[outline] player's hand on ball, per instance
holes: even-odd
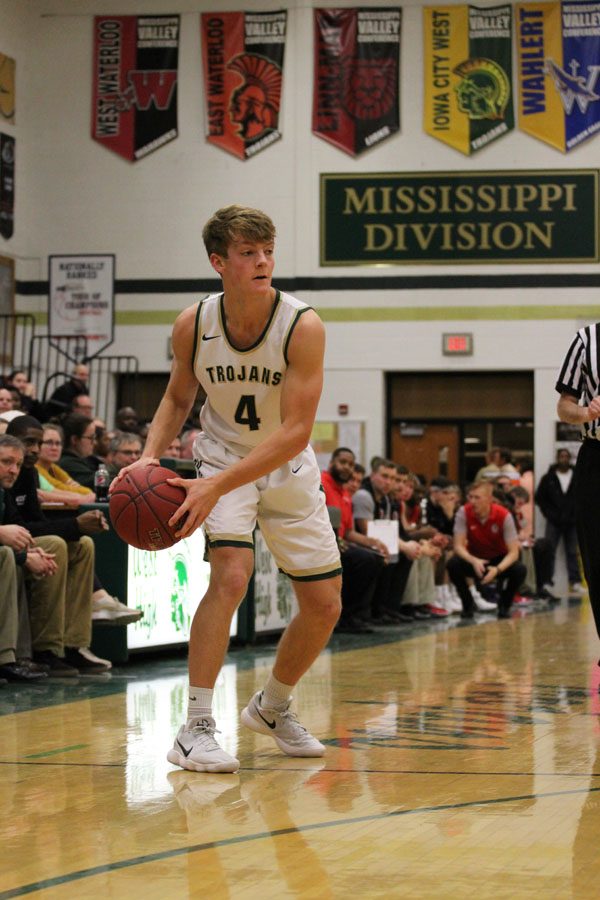
[[[204,478],[196,480],[179,478],[168,479],[170,484],[184,487],[187,495],[185,501],[173,515],[168,524],[172,527],[179,526],[175,533],[178,538],[185,538],[192,534],[204,521],[220,497],[220,493],[214,484],[214,478]]]
[[[149,465],[154,466],[160,466],[160,460],[153,457],[145,457],[143,456],[134,462],[122,468],[117,474],[109,486],[109,496],[127,473],[134,469],[141,468]]]

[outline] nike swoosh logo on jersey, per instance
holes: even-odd
[[[296,468],[294,469],[293,467],[291,470],[292,474],[295,474],[302,468],[303,464],[301,464]]]
[[[202,340],[205,341],[212,340],[221,337],[221,335],[217,335],[209,336],[203,333]]]
[[[265,724],[271,729],[275,729],[276,725],[276,722],[270,722],[262,716],[258,707],[256,703],[255,704],[255,708],[258,715]]]

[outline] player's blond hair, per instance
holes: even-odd
[[[276,232],[274,224],[268,215],[259,210],[234,204],[217,210],[205,225],[202,234],[203,239],[208,255],[216,253],[223,257],[227,256],[228,247],[235,240],[243,239],[253,242],[268,243],[274,240]]]

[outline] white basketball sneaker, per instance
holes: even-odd
[[[476,607],[480,611],[497,611],[498,607],[497,604],[486,600],[481,594],[475,585],[471,585],[470,592]]]
[[[261,705],[262,692],[257,692],[241,713],[241,721],[246,727],[258,733],[271,736],[283,752],[293,757],[322,757],[326,748],[299,723],[295,714],[290,711],[291,699],[281,707],[276,709],[265,709]]]
[[[232,773],[237,771],[240,766],[239,760],[229,754],[221,748],[215,739],[216,726],[214,718],[205,716],[189,729],[185,724],[180,728],[172,749],[168,751],[167,758],[170,763],[192,771],[218,773]]]

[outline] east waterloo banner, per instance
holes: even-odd
[[[424,129],[426,133],[467,155],[476,152],[514,129],[514,112],[512,82],[512,7],[508,5],[482,8],[464,5],[424,8],[424,80],[425,84]]]
[[[399,98],[399,56],[402,15],[401,9],[391,7],[381,8],[314,9],[314,73],[312,127],[314,133],[350,155],[355,157],[397,132],[400,127]]]
[[[206,140],[241,159],[248,159],[281,138],[279,123],[283,80],[284,55],[286,39],[287,11],[269,12],[226,12],[202,13],[201,18],[201,33],[206,110]]]
[[[92,101],[92,138],[129,161],[137,161],[178,136],[177,107],[178,56],[180,21],[179,15],[160,16],[96,16],[94,22],[93,96]]]
[[[600,131],[600,1],[591,2],[535,3],[518,4],[516,8],[516,27],[518,52],[519,112],[519,126],[522,131],[564,152],[568,152]]]

